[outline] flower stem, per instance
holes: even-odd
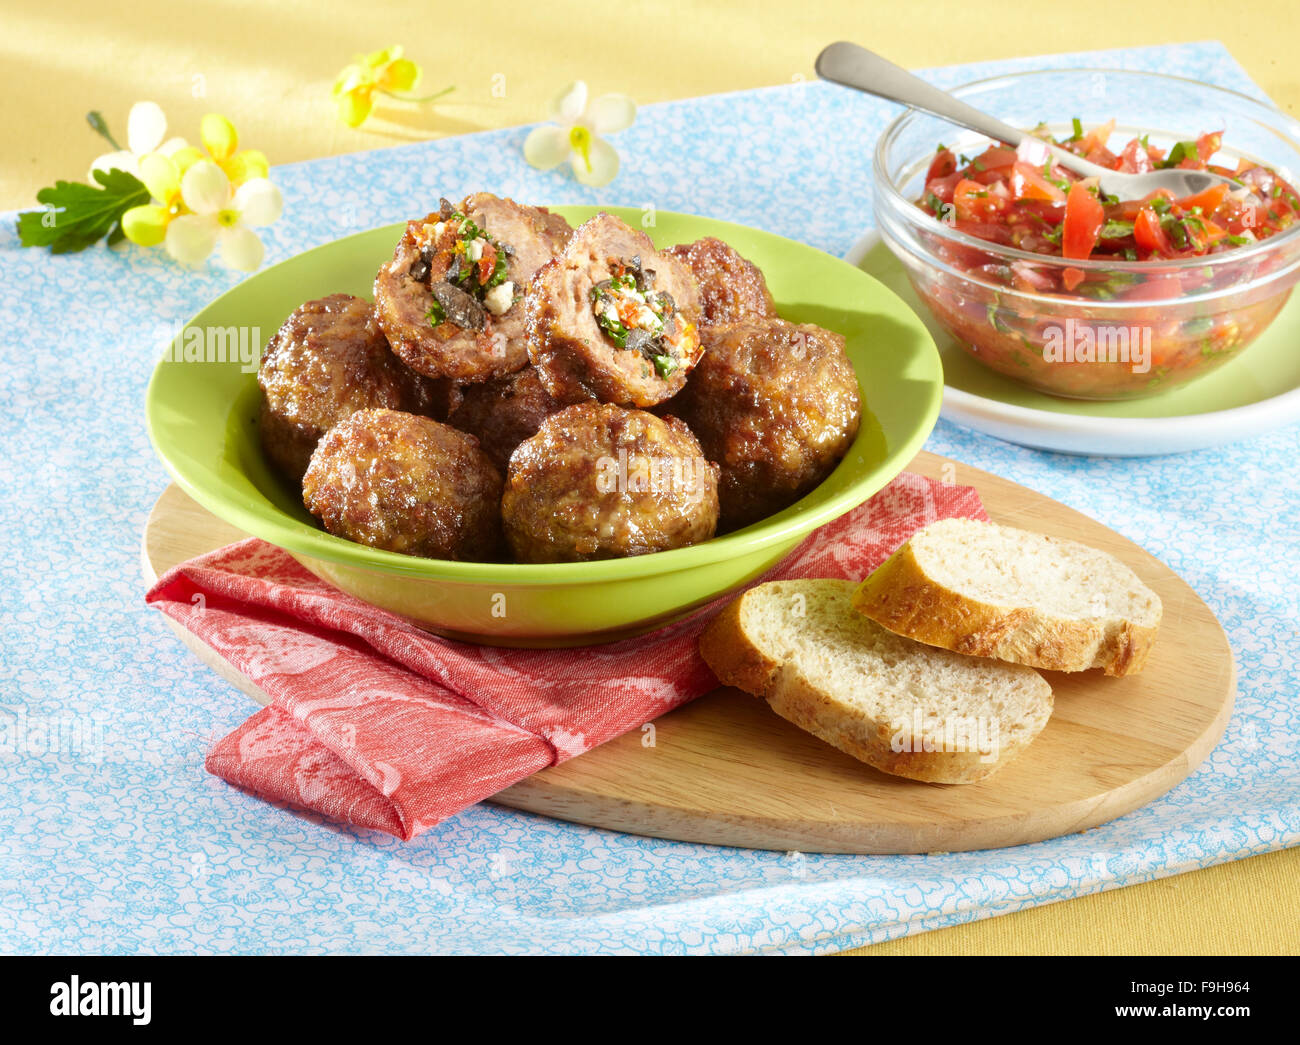
[[[446,87],[442,90],[426,96],[416,97],[401,93],[397,93],[380,88],[378,92],[396,100],[413,103],[420,104],[432,101],[444,96],[455,89],[454,85]]]
[[[115,150],[121,151],[121,147],[111,134],[103,117],[98,111],[92,111],[86,114],[86,118],[88,123],[94,131],[104,137]]]

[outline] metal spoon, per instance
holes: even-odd
[[[1221,182],[1235,189],[1241,187],[1224,176],[1209,172],[1174,168],[1134,174],[1117,172],[1100,166],[1006,124],[939,89],[863,47],[849,42],[837,42],[826,47],[816,59],[815,70],[821,78],[926,112],[1016,148],[1029,141],[1035,149],[1041,147],[1043,160],[1050,153],[1056,163],[1084,177],[1097,177],[1100,191],[1123,201],[1143,199],[1159,189],[1168,190],[1175,198],[1193,195]]]

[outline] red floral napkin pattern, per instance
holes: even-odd
[[[192,633],[265,692],[273,701],[212,747],[205,764],[211,773],[264,798],[316,811],[325,817],[411,839],[445,818],[548,766],[562,762],[707,692],[718,684],[696,650],[696,638],[725,599],[647,635],[605,645],[555,650],[506,649],[473,645],[428,634],[404,619],[354,599],[313,576],[282,550],[252,537],[182,564],[159,579],[145,599]],[[951,516],[988,519],[975,489],[903,473],[869,501],[812,534],[762,580],[817,576],[861,578],[928,522]]]

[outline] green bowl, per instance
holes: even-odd
[[[942,396],[943,375],[935,344],[923,324],[899,298],[861,270],[811,247],[755,229],[699,217],[661,212],[647,231],[660,247],[713,235],[728,242],[763,270],[783,318],[817,324],[844,334],[865,403],[860,432],[843,461],[822,484],[788,509],[744,529],[691,547],[630,558],[583,563],[511,564],[430,560],[373,549],[326,534],[266,462],[258,442],[256,354],[289,312],[306,300],[344,291],[370,298],[374,273],[390,256],[403,224],[374,229],[313,249],[246,279],[197,314],[184,331],[196,350],[172,349],[156,367],[146,395],[147,424],[155,449],[175,481],[201,505],[232,525],[287,551],[309,571],[355,597],[410,618],[428,630],[485,645],[559,646],[611,641],[669,622],[757,577],[788,554],[809,532],[852,509],[890,482],[920,448],[936,421]],[[575,225],[602,209],[640,227],[643,212],[631,208],[555,207]],[[199,354],[195,327],[204,335],[205,352]]]

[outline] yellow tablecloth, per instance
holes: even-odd
[[[246,143],[266,150],[273,164],[539,120],[545,102],[570,79],[584,78],[595,92],[621,91],[643,103],[781,83],[812,75],[812,61],[822,45],[840,37],[861,41],[906,66],[923,67],[1042,53],[1220,38],[1277,103],[1293,113],[1300,102],[1300,68],[1290,58],[1285,37],[1295,18],[1292,0],[1252,0],[1247,7],[1225,8],[1220,0],[1100,0],[1047,7],[1022,0],[983,4],[936,0],[920,5],[851,0],[795,5],[769,0],[595,3],[566,0],[456,5],[419,0],[352,2],[341,0],[133,0],[125,5],[94,0],[6,0],[0,20],[0,97],[4,98],[4,147],[0,163],[0,209],[27,207],[37,189],[59,177],[82,177],[91,159],[108,148],[83,123],[87,110],[100,109],[125,145],[126,112],[134,101],[149,98],[162,105],[176,132],[194,140],[199,117],[216,110],[234,119]],[[1293,850],[872,947],[856,953],[1296,953],[1300,945],[1300,850]],[[428,110],[384,104],[361,130],[336,123],[328,88],[353,53],[399,43],[425,68],[424,90],[455,84],[454,94]]]

